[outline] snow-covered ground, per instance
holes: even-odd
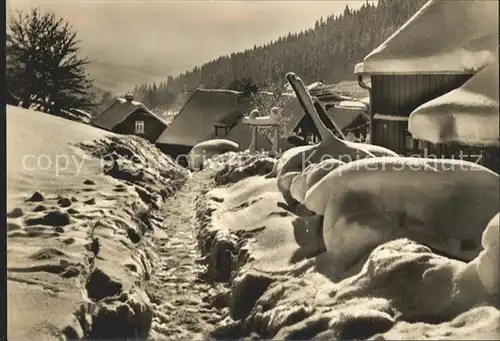
[[[86,125],[34,111],[7,106],[7,183],[8,189],[7,246],[8,340],[117,339],[148,336],[153,318],[153,305],[145,289],[157,264],[153,237],[164,219],[161,210],[164,201],[174,193],[188,178],[188,173],[144,140],[136,137],[120,137]]]
[[[210,279],[227,284],[224,299],[228,317],[211,333],[215,338],[224,339],[252,336],[269,339],[421,339],[497,339],[500,335],[500,313],[494,297],[490,296],[481,283],[475,262],[467,263],[434,253],[430,248],[407,238],[396,238],[373,248],[342,274],[333,276],[331,266],[335,262],[316,238],[300,247],[296,241],[304,229],[313,230],[322,220],[300,206],[292,208],[286,205],[276,185],[276,179],[259,176],[251,176],[232,184],[223,176],[223,184],[200,196],[197,201],[198,235]],[[498,222],[492,219],[490,230],[496,231]],[[221,179],[221,172],[215,172],[214,180]],[[498,253],[493,245],[490,255]],[[244,164],[257,164],[256,159]],[[496,274],[487,270],[490,277]]]
[[[500,312],[491,294],[499,284],[489,277],[498,249],[498,219],[492,221],[482,242],[483,251],[474,261],[467,263],[434,253],[430,248],[407,238],[394,239],[376,246],[343,273],[334,277],[331,271],[332,259],[316,232],[324,220],[299,204],[292,207],[286,204],[274,178],[265,177],[273,168],[277,158],[265,154],[229,153],[220,156],[201,172],[189,173],[147,142],[137,137],[118,136],[83,124],[24,109],[9,106],[7,110],[7,212],[8,340],[115,339],[146,339],[150,340],[227,338],[324,339],[498,339],[500,335]],[[313,238],[303,242],[304,231]]]

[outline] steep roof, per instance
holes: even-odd
[[[334,121],[341,130],[348,128],[359,116],[367,117],[365,112],[367,109],[367,105],[359,101],[351,100],[344,100],[332,102],[326,102],[319,100],[326,108],[326,112],[330,119]],[[294,96],[288,103],[283,110],[285,115],[287,115],[290,119],[286,121],[285,136],[287,136],[292,133],[306,114],[298,101],[297,97]],[[347,97],[338,97],[342,99]]]
[[[414,110],[409,118],[409,130],[415,138],[429,141],[435,143],[451,143],[455,142],[470,145],[500,146],[499,131],[500,127],[499,120],[499,96],[498,92],[499,82],[498,53],[497,51],[496,60],[475,75],[459,88],[426,103]]]
[[[241,122],[244,115],[248,114],[253,108],[250,98],[244,97],[242,92],[226,90],[197,89],[168,127],[157,140],[156,143],[163,144],[193,146],[198,143],[214,137],[214,128],[215,124],[226,126],[230,129],[226,138],[238,143],[242,148],[246,148],[250,143],[251,139],[251,129]],[[337,106],[335,108],[331,107],[327,110],[331,119],[335,120],[341,129],[348,127],[356,118],[363,114],[363,108],[355,108],[339,107],[338,103],[344,103],[348,97],[338,95],[327,87],[323,87],[321,94],[326,94],[324,98],[334,99]],[[284,137],[289,136],[301,121],[305,114],[298,100],[293,94],[284,93],[282,99],[285,103],[283,110],[285,117]],[[270,150],[272,146],[270,141],[264,136],[259,136],[257,145],[258,149]],[[317,91],[322,87],[316,87]]]
[[[208,139],[212,138],[215,124],[233,122],[236,120],[240,120],[250,107],[250,100],[244,97],[242,92],[226,90],[197,89],[183,107],[173,120],[168,128],[161,134],[155,143],[162,144],[166,144],[191,146]]]
[[[350,127],[353,122],[359,117],[363,117],[367,121],[369,121],[369,117],[365,112],[367,107],[354,107],[332,106],[327,108],[327,113],[331,120],[333,120],[340,129],[343,130]]]
[[[337,93],[334,89],[337,85],[325,85],[321,84],[321,86],[319,86],[310,90],[308,90],[311,96],[316,97],[323,103],[325,104],[338,102],[340,101],[352,99],[350,97],[344,96]]]
[[[131,114],[140,109],[147,114],[153,117],[166,127],[169,125],[160,117],[147,108],[145,105],[140,102],[136,101],[128,101],[123,98],[118,98],[109,108],[93,119],[92,124],[96,126],[104,129],[111,130],[119,124],[128,118]]]
[[[494,57],[491,52],[498,44],[498,1],[478,0],[459,1],[439,0],[431,0],[426,4],[399,29],[384,42],[364,58],[364,62],[356,65],[355,74],[393,73],[474,73],[491,62]]]
[[[294,95],[288,97],[286,103],[282,109],[282,114],[284,118],[283,124],[284,124],[283,132],[285,137],[293,133],[294,130],[298,125],[304,116],[305,114],[296,96]]]

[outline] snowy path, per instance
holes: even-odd
[[[148,293],[156,307],[149,339],[153,341],[186,339],[199,340],[205,338],[212,324],[220,320],[220,316],[216,309],[206,302],[214,290],[210,285],[201,280],[199,276],[204,270],[203,266],[196,263],[199,253],[193,227],[193,218],[194,214],[193,203],[197,195],[208,185],[209,180],[197,173],[172,197],[165,203],[163,229],[155,236],[156,252],[160,259],[148,287]]]

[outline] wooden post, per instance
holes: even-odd
[[[254,118],[250,117],[244,117],[242,123],[250,126],[251,132],[251,140],[249,148],[249,152],[255,152],[257,148],[256,149],[258,134],[258,127],[266,127],[271,128],[272,132],[272,150],[275,152],[279,152],[279,123],[267,116],[268,117],[258,117]]]
[[[278,153],[279,151],[279,126],[277,125],[273,125],[273,136],[272,147],[274,152]]]
[[[256,148],[257,136],[257,126],[253,125],[251,125],[251,135],[252,133],[251,142],[249,148],[250,152],[255,152]]]

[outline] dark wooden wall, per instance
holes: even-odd
[[[169,144],[158,144],[155,146],[163,152],[163,153],[168,155],[174,159],[180,165],[184,167],[188,166],[187,160],[187,156],[188,154],[191,150],[193,146],[189,146]]]
[[[500,165],[499,148],[493,148],[473,147],[456,144],[434,144],[429,142],[412,139],[411,135],[408,131],[408,122],[401,119],[403,117],[408,117],[420,105],[444,94],[463,85],[472,75],[466,74],[459,75],[445,74],[441,75],[371,75],[372,90],[371,91],[372,143],[386,147],[393,150],[402,155],[410,156],[414,155],[461,159],[481,164],[495,171],[500,173]],[[399,120],[374,120],[372,115],[379,114],[400,117]]]
[[[467,81],[472,75],[466,74],[442,74],[430,75],[420,74],[418,75],[371,75],[371,82],[372,87],[371,94],[372,128],[371,135],[372,143],[389,148],[400,154],[407,155],[412,151],[413,146],[407,144],[408,139],[407,134],[408,122],[399,120],[374,120],[373,115],[377,114],[401,117],[408,117],[417,107],[454,89],[459,87]]]
[[[375,75],[371,76],[372,112],[387,115],[391,115],[407,117],[420,105],[463,85],[472,75],[468,74],[452,75],[454,74],[430,75],[421,74],[423,75]]]
[[[163,132],[166,128],[165,124],[159,121],[154,117],[139,109],[127,117],[127,119],[122,122],[114,127],[112,131],[119,134],[132,135],[137,135],[142,137],[146,139],[152,143],[154,143]],[[144,134],[135,134],[135,123],[137,120],[144,121]]]
[[[315,124],[310,115],[305,114],[297,126],[293,131],[306,139],[308,134],[310,136],[311,142],[317,141],[313,143],[316,143],[320,141],[320,136],[317,128]],[[328,129],[334,133],[337,137],[341,138],[337,130],[333,124],[331,120],[324,111],[324,109],[320,107],[316,102],[315,107],[320,119],[326,127]],[[300,134],[297,133],[299,128],[302,130],[302,133]]]
[[[407,148],[406,143],[406,133],[408,125],[408,121],[384,120],[373,120],[372,125],[372,129],[371,133],[372,143],[376,145],[382,146],[390,149],[401,155],[406,155]]]
[[[348,132],[352,132],[356,137],[358,137],[362,134],[363,138],[366,136],[368,129],[368,124],[365,117],[364,117],[360,115],[347,127],[343,131],[346,136]]]

